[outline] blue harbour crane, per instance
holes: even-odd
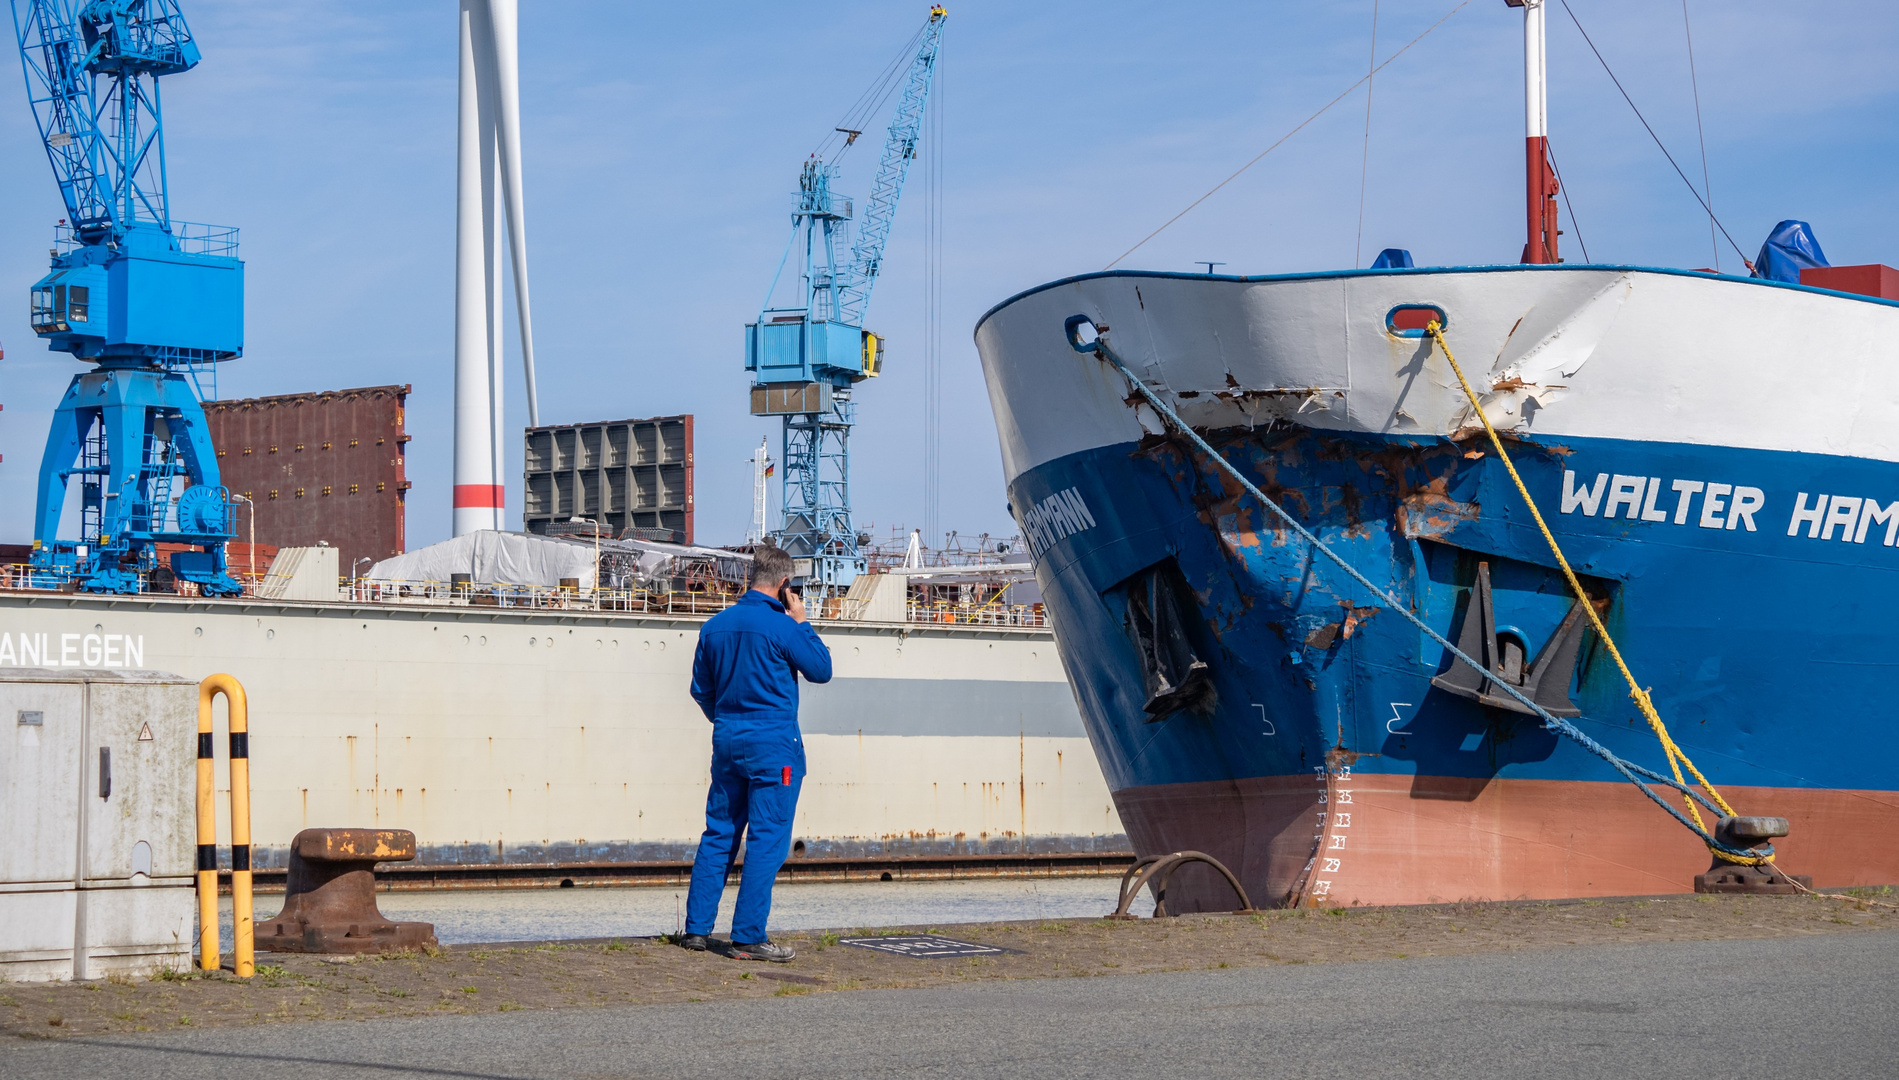
[[[200,54],[176,0],[10,0],[30,105],[66,206],[47,273],[31,290],[31,327],[51,348],[93,365],[74,377],[53,418],[39,473],[32,562],[38,579],[96,592],[133,593],[169,575],[195,584],[204,596],[235,595],[242,590],[226,569],[224,545],[233,536],[231,510],[200,402],[200,383],[216,364],[242,355],[243,266],[237,255],[237,229],[173,222],[166,175],[160,80],[195,67]],[[70,483],[79,482],[77,537],[59,535]],[[160,566],[155,544],[187,545]]]
[[[882,370],[884,340],[862,326],[879,272],[899,199],[916,152],[947,11],[938,5],[899,59],[859,102],[852,115],[869,114],[900,84],[901,90],[869,197],[852,241],[853,200],[832,190],[840,170],[835,159],[863,133],[847,121],[826,144],[835,146],[835,154],[814,153],[803,165],[790,238],[757,321],[746,326],[746,370],[752,374],[751,413],[783,417],[782,524],[773,539],[795,559],[806,591],[827,594],[842,590],[867,567],[851,517],[849,436],[855,417],[852,387]],[[772,299],[794,250],[801,259],[799,304],[773,308]]]

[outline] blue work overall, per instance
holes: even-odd
[[[734,606],[708,620],[699,635],[691,693],[713,725],[711,776],[704,831],[695,858],[686,907],[686,934],[710,934],[721,895],[735,857],[741,832],[746,833],[745,857],[730,940],[743,945],[765,942],[773,881],[788,854],[795,809],[806,765],[797,715],[799,675],[816,684],[831,679],[831,654],[808,623],[793,621],[778,600],[752,589]]]

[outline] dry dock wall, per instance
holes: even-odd
[[[144,667],[198,678],[225,670],[242,680],[250,699],[254,836],[259,866],[282,865],[289,841],[300,828],[360,826],[414,830],[421,864],[566,864],[668,861],[690,858],[702,826],[711,730],[686,692],[699,619],[484,608],[0,594],[0,668],[19,663],[30,639],[43,665]],[[1048,633],[1034,630],[828,623],[819,628],[835,659],[833,683],[803,689],[809,771],[794,828],[807,857],[941,855],[1126,851],[1127,843]]]

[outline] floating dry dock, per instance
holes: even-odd
[[[706,615],[600,611],[575,599],[565,606],[490,606],[448,599],[413,602],[303,602],[0,591],[0,666],[146,668],[198,678],[221,670],[238,676],[250,694],[254,839],[259,867],[280,867],[290,838],[307,826],[407,828],[419,837],[415,871],[438,883],[516,883],[535,875],[664,873],[690,857],[702,826],[710,728],[686,693],[696,634]],[[811,768],[795,828],[803,859],[922,860],[932,866],[1002,867],[1048,855],[1050,867],[1128,848],[1046,627],[839,620],[819,624],[837,662],[832,684],[805,688],[803,719]]]

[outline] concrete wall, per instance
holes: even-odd
[[[196,678],[226,670],[245,683],[251,705],[254,835],[260,867],[281,864],[290,837],[303,827],[367,826],[415,830],[424,863],[616,862],[688,858],[702,826],[711,730],[686,692],[699,619],[465,608],[0,594],[0,668],[20,662],[29,637],[44,664],[157,668]],[[809,771],[795,828],[808,856],[1126,850],[1126,841],[1049,636],[1043,631],[831,623],[819,628],[834,654],[836,679],[804,691]]]

